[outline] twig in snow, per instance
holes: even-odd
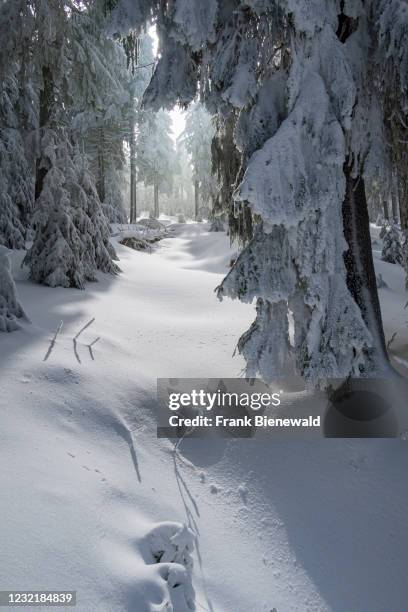
[[[94,360],[94,357],[92,348],[100,339],[100,337],[98,337],[90,344],[88,346],[87,344],[91,359]]]
[[[44,362],[48,360],[56,343],[57,337],[60,332],[61,332],[63,325],[63,321],[61,320],[57,329],[56,330],[54,335],[50,343],[50,345],[46,354],[43,360]]]
[[[78,353],[77,346],[77,336],[73,339],[73,343],[74,353],[76,358],[79,364],[81,364],[81,361]]]
[[[95,318],[92,318],[78,333],[75,337],[75,340],[79,338],[78,337],[95,321]]]

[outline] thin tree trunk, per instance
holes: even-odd
[[[354,178],[351,173],[351,167],[346,163],[344,168],[346,180],[346,192],[343,207],[344,234],[349,248],[344,255],[347,274],[347,285],[350,292],[359,307],[363,319],[373,338],[373,348],[368,358],[366,374],[374,374],[383,370],[384,363],[388,361],[374,266],[369,225],[369,220],[364,181],[361,176]]]
[[[157,178],[155,178],[154,183],[154,216],[157,220],[159,217],[159,186]]]
[[[197,180],[196,179],[194,183],[195,199],[195,219],[197,222],[199,211],[199,181]]]
[[[43,66],[42,73],[43,86],[40,92],[39,103],[39,121],[40,137],[42,136],[41,131],[49,124],[52,113],[54,86],[53,74],[49,66]],[[48,171],[48,168],[42,165],[42,156],[40,151],[40,155],[37,156],[36,165],[35,196],[35,201],[39,198],[42,192],[45,177]]]
[[[137,186],[136,153],[136,137],[135,124],[132,119],[131,126],[130,155],[130,223],[136,223],[137,217],[137,194],[136,190]]]
[[[401,226],[401,230],[408,230],[408,181],[400,174],[398,177],[398,191],[399,207]]]
[[[384,198],[382,202],[384,220],[388,222],[389,220],[389,213],[388,202],[386,198]]]
[[[98,176],[96,186],[100,201],[103,202],[105,201],[105,168],[104,145],[104,136],[103,127],[100,127],[98,131]]]
[[[394,224],[398,224],[399,220],[398,199],[398,192],[396,176],[397,175],[393,174],[391,180],[391,194],[392,212],[393,222]]]

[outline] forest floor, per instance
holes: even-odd
[[[23,253],[17,254],[14,263],[19,292],[32,324],[1,338],[0,520],[0,589],[77,590],[77,612],[172,612],[187,612],[192,605],[188,574],[172,562],[189,542],[188,526],[195,534],[193,582],[197,611],[224,612],[403,612],[407,607],[408,527],[408,455],[404,440],[321,440],[317,441],[215,440],[183,440],[176,457],[171,441],[155,438],[156,377],[236,377],[244,366],[239,357],[231,357],[238,337],[253,319],[253,307],[232,301],[218,302],[213,291],[222,278],[234,253],[225,234],[209,233],[203,224],[174,225],[173,234],[159,243],[151,255],[116,245],[123,273],[116,278],[103,276],[84,291],[45,288],[31,283],[19,266]],[[388,339],[397,330],[392,348],[404,368],[408,343],[402,269],[376,261],[388,288],[381,290]],[[165,550],[167,562],[155,563],[154,551]]]

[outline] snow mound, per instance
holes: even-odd
[[[168,585],[171,602],[166,602],[167,606],[163,609],[176,612],[181,612],[185,609],[190,610],[195,610],[195,594],[192,584],[193,559],[192,554],[194,550],[195,535],[188,526],[175,522],[163,522],[156,525],[145,538],[146,550],[146,564],[160,564],[159,572]]]
[[[138,225],[145,226],[147,229],[165,232],[166,226],[158,220],[153,218],[143,218],[138,221]]]

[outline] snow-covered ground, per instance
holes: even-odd
[[[234,253],[225,234],[209,233],[203,224],[173,225],[174,234],[159,243],[152,255],[117,246],[123,274],[116,278],[104,278],[84,291],[45,288],[26,281],[26,271],[18,269],[22,253],[14,261],[20,297],[33,323],[21,331],[1,336],[0,521],[0,589],[76,589],[78,612],[171,612],[186,612],[192,597],[189,586],[188,558],[192,532],[195,540],[193,582],[197,610],[228,612],[403,612],[407,609],[408,525],[408,455],[405,441],[375,440],[268,441],[262,440],[192,440],[181,442],[179,456],[174,455],[170,441],[156,439],[155,422],[156,377],[238,377],[244,363],[232,354],[238,337],[253,319],[253,308],[235,301],[218,302],[213,291],[222,278]],[[398,332],[392,347],[396,357],[406,360],[408,343],[402,269],[376,261],[388,288],[380,289],[388,337]],[[64,325],[53,344],[52,339],[62,320]],[[81,328],[93,321],[74,341]]]

